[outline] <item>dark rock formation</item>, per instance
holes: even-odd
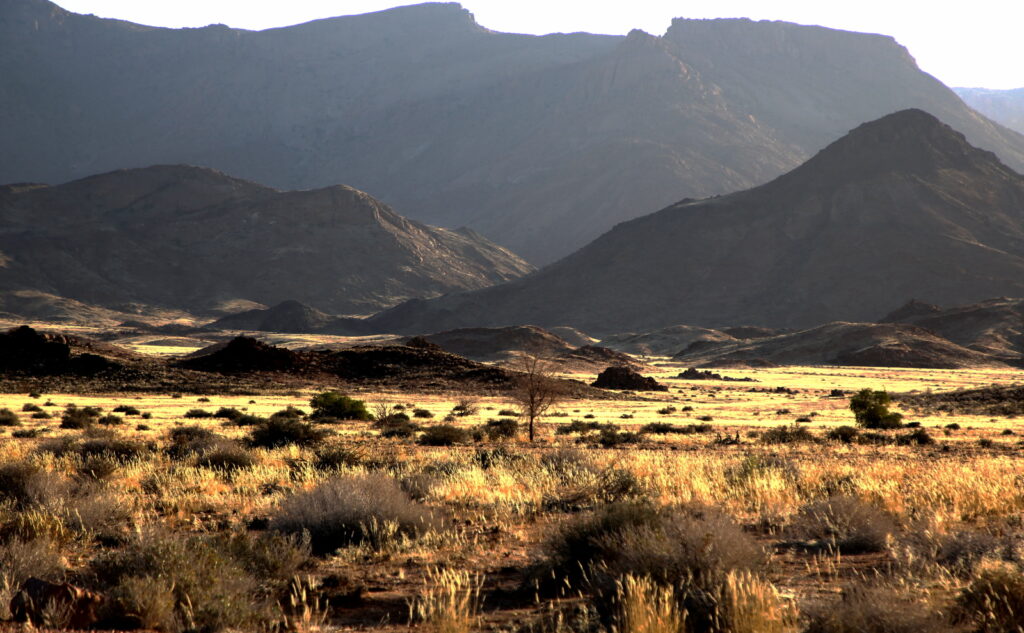
[[[617,390],[652,391],[667,391],[668,387],[660,384],[654,378],[646,377],[627,367],[611,366],[601,372],[591,386],[599,388]]]

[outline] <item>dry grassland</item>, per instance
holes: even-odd
[[[213,418],[186,419],[188,410],[231,408],[263,418],[292,405],[308,413],[315,390],[253,396],[0,394],[0,406],[18,414],[21,426],[3,427],[0,437],[0,502],[0,618],[17,586],[30,575],[68,581],[104,594],[106,624],[167,630],[251,630],[600,631],[1017,631],[1022,624],[1020,546],[1024,541],[1024,469],[1021,419],[903,413],[931,436],[933,444],[890,442],[909,431],[885,432],[869,444],[826,439],[831,428],[854,423],[846,394],[865,387],[893,392],[935,391],[1024,381],[1020,371],[946,371],[824,367],[720,371],[757,382],[684,381],[671,378],[682,369],[661,360],[652,374],[671,388],[610,401],[568,401],[542,422],[538,443],[479,435],[451,446],[421,446],[413,436],[384,438],[371,421],[312,425],[332,434],[307,446],[246,447],[252,428]],[[352,392],[369,405],[384,402],[432,412],[433,418],[412,417],[419,424],[440,424],[464,395]],[[60,428],[61,414],[68,405],[101,408],[104,415],[125,404],[140,411],[84,430]],[[453,425],[478,430],[510,404],[481,397]],[[766,431],[805,428],[811,441],[765,443]],[[195,425],[217,434],[193,445],[171,439],[175,431]],[[687,433],[640,432],[653,422],[693,428]],[[577,433],[559,433],[574,422],[616,426]],[[55,417],[33,420],[23,406],[35,405]],[[52,625],[69,615],[54,611]]]

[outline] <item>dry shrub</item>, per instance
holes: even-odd
[[[25,461],[7,463],[0,467],[0,501],[7,500],[17,509],[24,509],[46,505],[68,494],[69,484],[57,475],[44,469],[33,463]]]
[[[109,616],[113,618],[138,618],[140,625],[157,625],[168,631],[198,630],[219,631],[230,629],[250,630],[266,617],[270,604],[259,597],[259,582],[236,560],[209,538],[189,537],[153,530],[141,535],[123,549],[104,553],[91,563],[92,572],[103,590],[113,596]]]
[[[810,612],[805,633],[945,633],[951,630],[946,619],[927,592],[904,584],[885,583],[869,584],[862,583],[845,588],[840,601],[822,606]]]
[[[351,544],[365,542],[376,548],[388,546],[387,540],[401,535],[416,536],[439,527],[441,523],[434,512],[410,498],[393,478],[380,474],[372,473],[363,475],[340,476],[326,481],[311,490],[298,493],[284,500],[271,520],[270,529],[289,534],[309,533],[313,554],[324,555]],[[380,528],[391,525],[392,530]]]
[[[960,622],[973,624],[977,633],[1017,633],[1024,630],[1024,574],[1020,565],[1003,562],[989,562],[980,567],[974,579],[958,596],[954,612],[954,619]]]
[[[290,535],[272,531],[256,535],[245,532],[220,535],[216,543],[219,549],[226,552],[256,578],[276,589],[286,588],[298,573],[311,564],[311,547],[308,535]]]
[[[715,510],[698,506],[662,509],[639,503],[618,503],[609,505],[592,514],[569,523],[546,544],[547,560],[538,571],[538,579],[549,593],[567,586],[594,590],[612,595],[616,580],[628,574],[650,578],[656,582],[677,587],[685,585],[691,589],[691,607],[708,598],[707,592],[721,583],[729,571],[755,569],[766,561],[765,553],[750,536],[723,514]]]
[[[891,536],[897,532],[897,525],[893,517],[867,502],[853,496],[841,495],[806,505],[800,509],[790,528],[791,532],[799,538],[816,540],[819,545],[844,554],[853,554],[884,551]]]
[[[64,572],[64,561],[57,543],[50,539],[40,538],[25,540],[14,538],[6,540],[0,547],[0,585],[6,584],[15,591],[27,578],[34,577],[46,580],[60,580]]]
[[[956,576],[965,577],[971,575],[980,562],[986,559],[1010,562],[1021,562],[1022,543],[1019,536],[999,536],[984,532],[961,532],[940,537],[933,559]]]

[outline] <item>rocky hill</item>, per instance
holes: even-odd
[[[700,198],[756,186],[790,170],[854,125],[909,106],[928,110],[1016,168],[1024,170],[1024,137],[994,124],[966,106],[951,90],[920,70],[906,50],[891,38],[776,22],[677,19],[662,37],[635,31],[625,38],[577,33],[541,37],[493,32],[476,23],[470,13],[455,3],[432,3],[257,32],[214,26],[196,29],[161,29],[70,13],[45,0],[4,0],[0,10],[0,182],[59,182],[126,167],[176,163],[204,165],[284,189],[322,188],[341,181],[373,194],[415,219],[444,226],[468,226],[538,263],[552,262],[589,242],[616,224],[689,197]]]
[[[344,185],[305,191],[280,191],[210,170],[186,166],[161,166],[112,172],[56,186],[0,187],[0,290],[35,290],[107,307],[138,303],[200,311],[243,300],[269,305],[293,298],[338,314],[369,313],[410,298],[483,287],[530,273],[532,266],[471,231],[442,229],[407,220],[367,194]]]
[[[1024,87],[1010,90],[996,90],[981,88],[954,88],[955,92],[970,106],[990,119],[1018,132],[1024,133]]]
[[[543,326],[570,325],[598,335],[614,332],[650,330],[681,323],[714,328],[743,325],[802,328],[837,320],[871,322],[912,295],[931,303],[959,305],[1003,295],[1024,296],[1024,178],[986,151],[971,146],[962,135],[922,110],[905,110],[859,126],[795,170],[759,188],[698,201],[686,200],[656,213],[619,225],[576,253],[527,278],[480,291],[406,303],[371,318],[371,325],[384,331],[435,331],[454,327],[491,326],[528,322]]]
[[[904,324],[881,324],[836,322],[802,331],[749,341],[726,342],[699,342],[677,354],[674,359],[691,365],[728,366],[741,362],[756,364],[766,362],[781,365],[836,365],[933,368],[962,368],[1004,365],[1001,361],[986,354],[957,345],[923,328]]]
[[[1024,299],[1001,297],[967,305],[944,308],[913,301],[883,318],[882,322],[902,323],[911,324],[927,329],[959,345],[1011,362],[1024,358]]]

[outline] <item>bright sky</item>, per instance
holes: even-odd
[[[950,86],[1001,88],[1024,87],[1024,37],[1020,36],[1024,19],[1024,3],[1020,0],[974,0],[967,2],[948,0],[693,0],[686,1],[634,0],[625,3],[608,0],[462,0],[461,4],[473,12],[479,24],[493,30],[535,34],[582,31],[597,33],[623,34],[636,27],[657,35],[663,34],[673,17],[703,18],[730,17],[782,20],[849,30],[890,34],[909,49],[922,68]],[[255,30],[306,22],[314,19],[376,11],[405,3],[399,0],[141,0],[57,0],[57,4],[73,12],[118,18],[144,24],[170,27],[199,26],[215,23]]]

